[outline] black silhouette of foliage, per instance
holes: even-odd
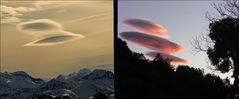
[[[93,99],[108,99],[107,95],[103,93],[100,92],[96,93],[93,97]]]
[[[212,6],[217,12],[219,14],[207,14],[207,18],[211,21],[217,21],[222,19],[223,18],[239,18],[239,1],[237,0],[222,0],[225,2],[220,3],[216,4],[218,3],[213,3]]]
[[[239,42],[238,36],[239,30],[239,1],[237,0],[224,0],[225,2],[217,4],[215,2],[212,6],[217,10],[218,14],[219,15],[209,16],[208,18],[210,22],[209,27],[209,33],[205,35],[203,35],[199,40],[198,38],[194,39],[194,43],[193,45],[197,52],[202,51],[206,51],[210,60],[211,64],[215,67],[215,69],[222,72],[223,73],[231,71],[233,71],[233,75],[231,76],[235,78],[235,79],[233,83],[233,90],[229,99],[232,99],[239,98],[239,77],[238,79],[239,73],[239,46],[238,48]],[[204,41],[206,44],[206,48],[203,48],[200,43],[200,42]]]
[[[211,40],[212,40],[214,44],[213,46],[208,48],[207,53],[212,65],[216,67],[216,69],[224,73],[225,72],[229,72],[227,71],[233,70],[233,77],[235,78],[233,86],[234,86],[234,93],[239,92],[238,80],[239,80],[238,76],[239,74],[239,46],[238,48],[239,42],[238,36],[239,30],[239,18],[225,18],[218,21],[213,21],[215,22],[210,23],[209,27],[210,29],[209,36]]]
[[[180,66],[174,71],[168,62],[164,60],[158,55],[154,60],[150,61],[146,59],[143,54],[139,54],[131,51],[130,50],[125,42],[118,38],[115,41],[117,48],[115,55],[116,59],[115,62],[116,83],[115,84],[115,98],[118,99],[226,99],[227,95],[229,89],[225,85],[223,81],[217,76],[209,74],[205,75],[203,71],[199,69],[192,68],[188,66]]]
[[[182,93],[186,93],[179,99],[226,99],[228,88],[226,87],[225,86],[223,81],[217,76],[210,74],[204,75],[204,72],[200,69],[196,69],[191,67],[185,66],[179,66],[176,71],[176,81],[177,85],[176,86],[176,90],[178,90],[179,95],[182,95]]]
[[[209,36],[214,43],[214,45],[213,47],[208,49],[207,53],[209,58],[210,59],[212,64],[219,70],[223,72],[227,72],[232,68],[234,68],[234,75],[237,74],[238,76],[238,70],[239,60],[238,55],[239,57],[239,47],[238,49],[239,41],[238,37],[239,29],[239,19],[230,18],[226,18],[219,21],[216,21],[210,24],[209,29],[210,27],[210,31]]]
[[[50,95],[35,95],[28,98],[29,99],[71,99],[71,97],[69,96],[58,96],[54,97]]]

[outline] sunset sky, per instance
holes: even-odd
[[[113,2],[110,0],[82,0],[60,1],[37,1],[33,0],[23,1],[2,0],[1,3],[1,72],[7,71],[12,72],[21,70],[26,72],[35,77],[50,78],[57,76],[59,74],[67,74],[78,71],[83,68],[95,68],[112,69],[114,64],[113,34]],[[146,42],[140,46],[139,45],[128,42],[131,50],[141,53],[155,54],[152,49],[163,50],[165,57],[173,57],[181,62],[197,68],[203,68],[207,72],[213,73],[208,68],[209,61],[207,57],[206,53],[202,52],[197,54],[193,54],[193,47],[190,43],[193,37],[199,36],[202,33],[207,33],[209,22],[206,17],[206,13],[218,13],[210,4],[214,2],[218,3],[222,1],[147,1],[143,1],[123,0],[118,2],[118,33],[127,32],[135,32],[125,35],[124,33],[125,39],[136,32],[156,32],[148,30],[152,24],[157,24],[156,28],[161,28],[155,31],[165,33],[159,37],[171,44],[176,46],[178,50],[173,51],[169,50],[159,49],[151,46]],[[145,28],[141,29],[131,23],[133,19],[141,19],[148,20],[153,23]],[[138,37],[144,37],[140,40],[152,40],[156,39],[155,36],[146,37],[142,34]]]
[[[2,72],[6,71],[11,72],[21,70],[26,72],[35,77],[48,78],[55,77],[60,74],[68,74],[74,72],[76,72],[82,68],[89,68],[91,69],[96,68],[111,69],[112,71],[113,65],[113,2],[111,1],[40,1],[32,1],[34,0],[26,1],[1,1],[1,66]]]
[[[174,42],[180,45],[184,48],[183,52],[177,54],[173,54],[173,55],[184,59],[188,61],[188,65],[193,67],[205,69],[206,72],[215,73],[211,71],[208,67],[209,61],[205,52],[202,52],[195,55],[193,51],[193,47],[190,43],[193,37],[200,36],[201,33],[208,33],[208,28],[209,22],[206,16],[207,12],[216,14],[216,11],[210,4],[214,2],[219,3],[222,1],[216,1],[218,2],[212,1],[139,1],[135,2],[135,1],[120,0],[118,3],[118,29],[119,37],[121,32],[128,32],[137,31],[137,29],[127,26],[124,21],[130,19],[142,19],[149,20],[155,24],[159,24],[164,27],[167,31],[169,41]],[[131,50],[141,53],[147,53],[152,50],[143,46],[140,46],[132,42],[128,42]]]

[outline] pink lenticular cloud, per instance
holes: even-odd
[[[134,18],[136,19],[127,19],[123,21],[124,24],[132,28],[136,29],[136,31],[149,34],[152,35],[159,36],[164,38],[168,38],[167,30],[161,25],[150,21],[145,19],[138,19]]]
[[[178,53],[183,51],[184,50],[183,47],[175,43],[163,38],[156,36],[148,35],[143,33],[137,32],[124,32],[120,33],[120,36],[124,39],[131,42],[145,47],[153,50],[167,53]]]
[[[155,58],[157,54],[160,54],[163,60],[164,59],[168,59],[171,65],[187,64],[188,64],[188,61],[186,60],[172,55],[160,52],[150,52],[145,54],[151,58]]]

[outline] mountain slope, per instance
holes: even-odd
[[[83,69],[76,73],[77,72],[75,72],[68,75],[58,75],[57,77],[45,82],[41,79],[32,77],[23,71],[18,71],[11,73],[0,73],[0,98],[32,98],[60,98],[67,97],[71,99],[87,99],[92,96],[100,92],[109,96],[111,95],[112,97],[114,90],[114,75],[112,72],[104,70],[97,69],[92,71],[88,69]]]

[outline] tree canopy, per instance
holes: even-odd
[[[118,58],[115,61],[115,71],[116,75],[115,80],[116,78],[115,87],[115,97],[118,99],[226,99],[229,90],[222,79],[220,77],[210,74],[204,74],[203,70],[183,65],[179,66],[174,71],[171,66],[167,60],[163,60],[160,56],[160,54],[153,60],[147,60],[143,54],[135,53],[130,50],[125,42],[118,38],[114,40],[118,47],[117,51],[114,56]]]

